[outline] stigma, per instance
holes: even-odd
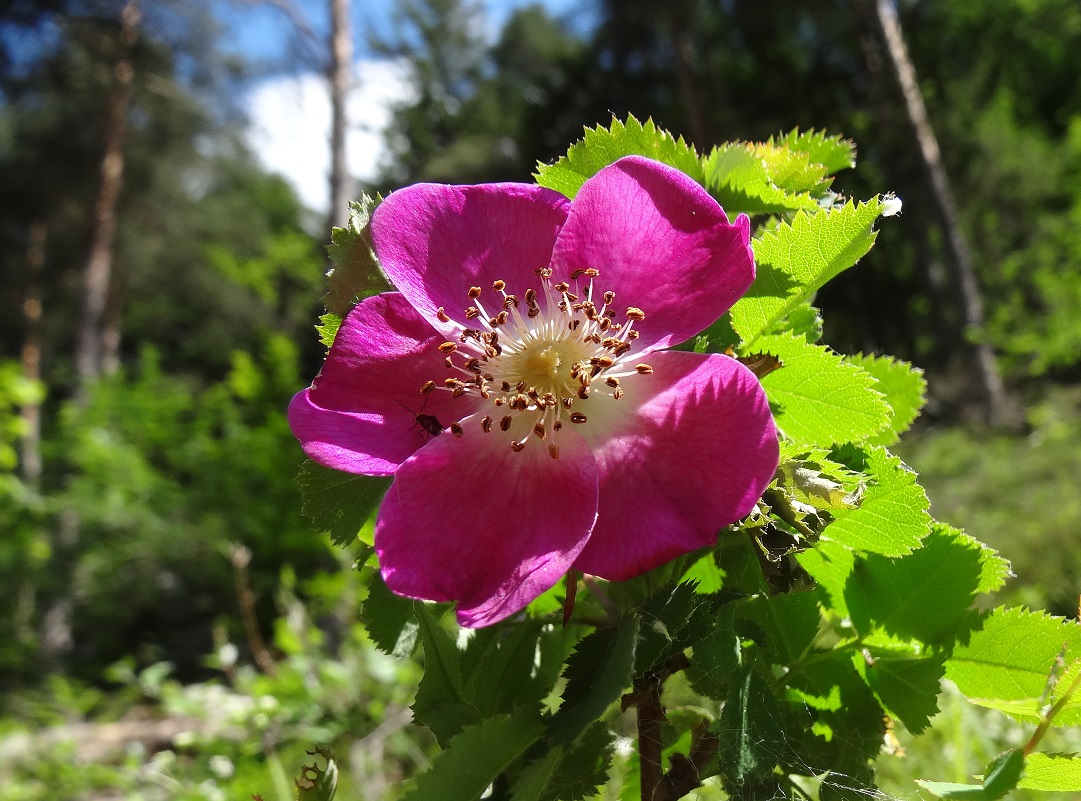
[[[603,419],[625,395],[623,380],[653,373],[651,366],[634,361],[631,355],[640,333],[633,326],[646,318],[643,310],[632,306],[618,313],[614,291],[597,292],[594,287],[599,269],[574,270],[569,281],[552,282],[553,269],[547,267],[536,270],[541,291],[527,287],[521,295],[511,293],[504,280],[495,280],[488,289],[471,285],[465,294],[461,315],[450,316],[442,306],[437,311],[437,319],[445,325],[459,318],[451,337],[437,346],[449,374],[426,381],[420,392],[443,391],[463,400],[462,418],[483,411],[480,426],[485,434],[506,437],[512,451],[521,452],[531,445],[544,448],[553,460],[559,457],[558,437],[566,422],[576,427],[589,424],[590,419]]]

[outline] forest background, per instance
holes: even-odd
[[[938,518],[964,527],[1013,561],[1009,600],[1074,617],[1081,587],[1081,449],[1081,9],[1074,0],[926,0],[899,3],[900,20],[954,203],[944,205],[895,74],[874,2],[855,0],[740,2],[592,0],[558,14],[542,4],[494,10],[460,0],[400,0],[379,19],[347,1],[6,0],[0,11],[0,799],[292,797],[288,780],[313,742],[332,744],[345,766],[343,798],[393,798],[395,783],[425,766],[434,744],[407,716],[416,667],[374,651],[354,616],[367,588],[349,563],[304,517],[295,479],[302,455],[283,418],[288,399],[316,373],[323,351],[312,325],[321,308],[330,224],[342,224],[343,198],[417,181],[529,181],[537,161],[551,162],[588,127],[631,115],[651,119],[703,149],[731,139],[757,140],[798,127],[844,134],[859,145],[859,167],[839,176],[838,190],[857,197],[894,190],[905,202],[865,261],[821,292],[826,342],[848,352],[895,353],[926,370],[931,396],[920,426],[899,451],[922,475]],[[253,151],[244,98],[267,76],[323,73],[328,97],[354,89],[364,70],[381,70],[398,89],[389,116],[349,119],[326,147],[332,210],[306,208],[288,182],[266,170]],[[904,795],[906,775],[971,774],[1007,738],[955,700],[908,757],[879,767]],[[382,157],[362,182],[348,175],[343,148],[350,130],[383,136]],[[237,50],[241,30],[270,13],[288,36],[281,52]],[[1006,400],[991,398],[979,344],[989,346]],[[971,318],[974,285],[957,275],[967,258],[974,271],[983,320]]]

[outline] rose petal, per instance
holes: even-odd
[[[389,475],[432,436],[436,423],[444,425],[473,411],[473,399],[452,399],[449,392],[434,391],[422,396],[419,388],[429,379],[437,380],[447,372],[438,344],[444,339],[427,324],[400,293],[387,293],[362,300],[343,321],[324,366],[311,388],[296,394],[289,407],[288,423],[309,457],[322,464],[342,471],[374,475]]]
[[[490,288],[495,279],[506,281],[508,293],[523,295],[526,289],[540,286],[535,270],[548,266],[557,234],[566,219],[568,199],[550,189],[526,184],[505,183],[470,186],[418,184],[391,193],[377,208],[372,218],[372,235],[375,252],[391,281],[432,324],[447,332],[455,328],[436,321],[436,310],[442,306],[449,317],[468,327],[476,327],[465,319],[465,308],[476,303],[466,295],[471,285],[482,288],[481,305],[491,317],[501,310],[503,298]]]
[[[743,214],[731,225],[722,209],[708,193],[682,172],[652,160],[631,155],[615,162],[586,181],[578,192],[556,244],[553,260],[557,281],[579,268],[598,268],[601,276],[594,281],[594,289],[615,291],[617,309],[641,308],[647,317],[633,326],[641,333],[635,350],[663,348],[683,341],[715,322],[753,283],[755,272],[749,241],[749,219]]]
[[[599,518],[589,542],[575,564],[576,569],[612,580],[629,579],[685,553],[714,544],[719,529],[749,514],[776,472],[779,450],[776,428],[765,395],[756,377],[740,363],[724,355],[667,352],[650,354],[654,374],[624,381],[626,395],[616,404],[628,404],[617,435],[606,437],[604,431],[591,431],[592,424],[583,425],[580,432],[593,444],[600,478]]]
[[[510,437],[498,431],[483,433],[478,415],[462,421],[464,436],[440,435],[400,466],[382,506],[375,529],[375,546],[388,588],[403,596],[439,601],[458,601],[458,622],[471,628],[490,625],[518,611],[557,582],[584,547],[597,515],[597,474],[592,452],[577,433],[564,430],[542,442],[533,438],[519,454],[509,448]],[[554,440],[560,446],[559,459],[552,459],[546,446]]]

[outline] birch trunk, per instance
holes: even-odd
[[[348,203],[353,193],[352,181],[348,168],[346,138],[348,130],[347,99],[351,83],[351,74],[353,55],[352,28],[350,21],[350,0],[330,0],[331,23],[330,36],[330,60],[327,74],[330,92],[332,118],[330,137],[330,171],[329,175],[330,207],[328,214],[327,241],[330,241],[330,228],[343,227],[348,223]]]
[[[140,17],[139,0],[127,0],[122,12],[118,57],[114,70],[114,82],[107,101],[104,152],[101,167],[101,185],[93,212],[90,251],[83,278],[83,305],[77,337],[76,366],[80,381],[79,397],[85,399],[87,387],[101,374],[103,345],[103,322],[109,294],[116,226],[116,209],[122,185],[124,162],[124,143],[133,75],[130,52],[137,33]]]
[[[993,351],[986,339],[984,303],[974,267],[971,249],[960,225],[960,216],[943,163],[940,149],[918,86],[915,69],[908,53],[893,0],[875,0],[876,18],[888,51],[891,65],[903,94],[908,115],[915,134],[924,166],[927,171],[941,224],[947,243],[960,297],[966,332],[971,339],[975,367],[983,395],[985,420],[992,424],[1002,424],[1008,420],[1008,407],[1004,385],[996,363]]]

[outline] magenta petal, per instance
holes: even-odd
[[[618,435],[594,445],[600,479],[599,518],[589,542],[575,564],[576,569],[615,581],[631,578],[687,552],[714,544],[718,530],[750,513],[776,472],[779,454],[777,434],[765,395],[755,375],[732,358],[718,354],[703,355],[685,352],[651,353],[654,374],[627,384],[626,400],[638,407]]]
[[[452,399],[448,392],[420,393],[421,385],[446,373],[442,354],[437,350],[442,338],[399,293],[388,293],[362,300],[343,321],[324,366],[312,387],[296,394],[289,407],[289,424],[308,456],[319,463],[342,471],[374,475],[389,475],[432,436],[417,420],[418,413],[446,423],[473,411],[466,399]]]
[[[557,192],[535,185],[507,183],[469,186],[418,184],[391,193],[375,211],[372,222],[372,235],[375,252],[392,283],[435,326],[439,306],[456,322],[465,324],[465,309],[473,303],[466,294],[472,285],[482,288],[481,306],[493,317],[501,309],[502,297],[490,289],[495,279],[507,282],[507,292],[522,295],[528,287],[540,287],[535,271],[549,265],[556,237],[566,218],[569,201]]]
[[[563,431],[543,442],[533,439],[520,454],[511,451],[509,437],[495,430],[485,435],[478,417],[463,419],[464,436],[441,435],[400,466],[381,508],[375,530],[375,546],[388,588],[403,596],[439,601],[458,601],[458,621],[469,628],[490,625],[518,611],[557,582],[584,547],[597,515],[597,472],[592,454],[578,433]],[[554,440],[560,447],[559,459],[551,459],[546,444]]]
[[[661,348],[681,342],[712,324],[752,285],[755,272],[749,241],[749,220],[743,214],[731,225],[722,209],[706,191],[682,172],[652,160],[631,155],[599,171],[584,183],[574,200],[565,226],[559,236],[553,258],[556,280],[569,276],[575,269],[597,268],[601,273],[594,286],[616,292],[615,308],[638,307],[646,312],[645,320],[634,325],[641,332],[638,348]]]

